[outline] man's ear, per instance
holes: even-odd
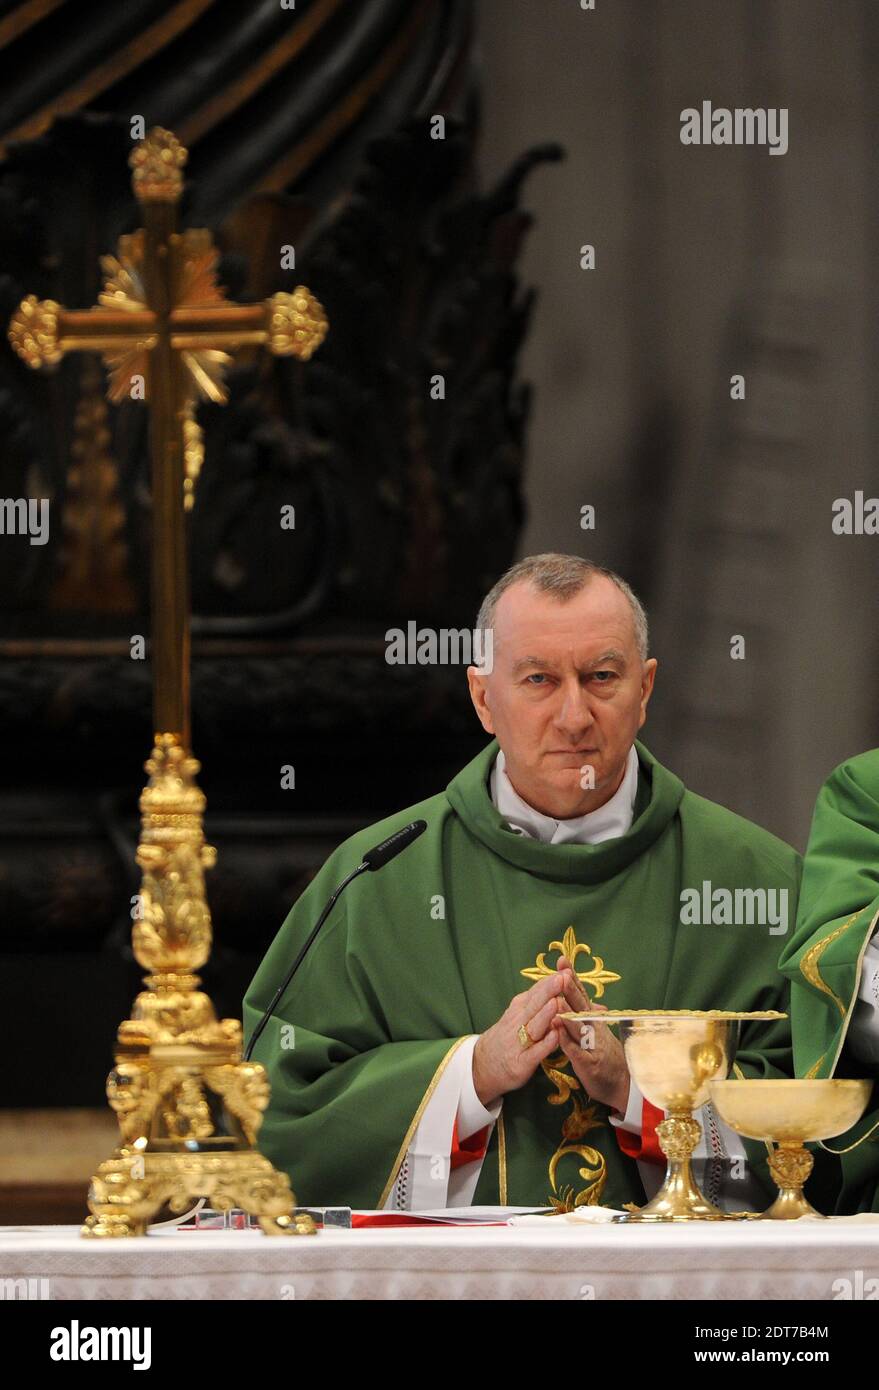
[[[641,698],[639,722],[639,729],[645,724],[647,706],[652,694],[658,662],[655,658],[651,658],[643,663],[641,687]]]
[[[481,673],[476,666],[467,666],[467,677],[470,696],[479,719],[486,732],[493,735],[495,731],[490,709],[487,700],[487,689],[489,677]]]

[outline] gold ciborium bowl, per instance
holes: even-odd
[[[862,1115],[868,1102],[872,1083],[866,1080],[824,1079],[745,1079],[738,1080],[717,1079],[710,1083],[711,1100],[721,1118],[741,1135],[775,1145],[768,1158],[768,1165],[779,1191],[778,1197],[763,1215],[770,1219],[794,1219],[804,1215],[821,1216],[804,1196],[802,1188],[812,1171],[814,1160],[804,1144],[830,1138],[846,1132]]]
[[[662,1187],[645,1207],[631,1211],[620,1221],[651,1221],[720,1220],[748,1213],[727,1213],[703,1196],[692,1172],[691,1157],[703,1131],[693,1113],[709,1100],[709,1082],[726,1076],[736,1052],[741,1020],[784,1018],[776,1011],[750,1012],[675,1010],[608,1011],[564,1014],[565,1018],[591,1024],[618,1024],[630,1074],[648,1102],[668,1113],[657,1127],[658,1142],[667,1159],[667,1171]]]

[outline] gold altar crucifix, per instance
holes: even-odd
[[[151,644],[155,742],[145,767],[151,779],[141,795],[142,830],[136,857],[144,876],[134,912],[133,949],[148,973],[131,1015],[118,1029],[115,1067],[107,1081],[108,1098],[119,1119],[122,1144],[91,1180],[85,1236],[140,1235],[165,1203],[180,1213],[202,1196],[222,1210],[236,1205],[256,1215],[267,1234],[314,1231],[310,1217],[296,1216],[290,1183],[255,1149],[255,1137],[270,1094],[264,1067],[241,1061],[241,1023],[218,1019],[196,973],[210,954],[211,926],[202,872],[215,862],[215,851],[203,839],[204,796],[194,780],[200,766],[189,750],[189,590],[186,518],[202,461],[202,441],[194,410],[199,399],[225,402],[224,372],[231,359],[226,350],[263,344],[273,353],[307,360],[328,332],[324,309],[303,285],[252,306],[229,302],[215,280],[217,254],[209,230],[176,230],[187,152],[172,133],[156,127],[132,152],[133,185],[145,225],[119,241],[117,256],[102,259],[105,279],[98,307],[70,312],[53,301],[26,297],[10,322],[8,338],[29,367],[51,366],[74,349],[101,353],[109,371],[109,399],[145,399],[149,404],[152,501]]]

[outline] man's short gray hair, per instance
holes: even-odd
[[[530,582],[539,592],[554,595],[561,603],[569,600],[579,593],[594,576],[601,575],[607,578],[624,594],[631,608],[637,649],[642,660],[646,660],[648,653],[648,624],[645,610],[629,584],[614,572],[582,557],[558,553],[545,553],[527,557],[517,562],[502,575],[483,600],[477,618],[477,629],[483,632],[493,629],[497,603],[504,592],[513,584],[520,581]]]

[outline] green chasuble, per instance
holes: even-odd
[[[544,844],[511,831],[491,801],[487,779],[499,747],[493,740],[441,793],[353,836],[336,850],[287,916],[244,1000],[245,1032],[249,1036],[333,890],[371,847],[415,818],[424,818],[428,830],[383,869],[357,878],[340,898],[258,1043],[253,1056],[268,1068],[272,1095],[258,1143],[275,1165],[288,1171],[300,1203],[382,1207],[425,1107],[456,1046],[495,1023],[516,994],[552,970],[564,950],[590,997],[612,1008],[787,1009],[788,986],[777,967],[779,939],[766,925],[695,921],[681,910],[681,893],[763,889],[786,893],[793,922],[800,862],[793,850],[767,832],[689,791],[638,742],[639,788],[633,824],[625,835],[596,844]],[[561,1050],[542,1064],[523,1089],[506,1094],[475,1191],[475,1204],[644,1204],[637,1162],[621,1152],[606,1107],[585,1095]],[[742,1074],[759,1077],[791,1074],[790,1029],[787,1020],[745,1024],[737,1059]],[[775,1190],[765,1170],[765,1145],[749,1143],[749,1155],[768,1198]]]
[[[878,748],[845,762],[831,774],[818,796],[806,856],[796,931],[781,955],[780,966],[791,978],[791,1014],[795,1069],[798,1076],[863,1078],[871,1073],[846,1047],[846,1036],[857,999],[863,956],[879,916],[879,752]],[[879,1209],[879,1086],[875,1085],[865,1116],[845,1135],[826,1141],[830,1152],[851,1149],[834,1162],[835,1190],[827,1189],[838,1214]]]

